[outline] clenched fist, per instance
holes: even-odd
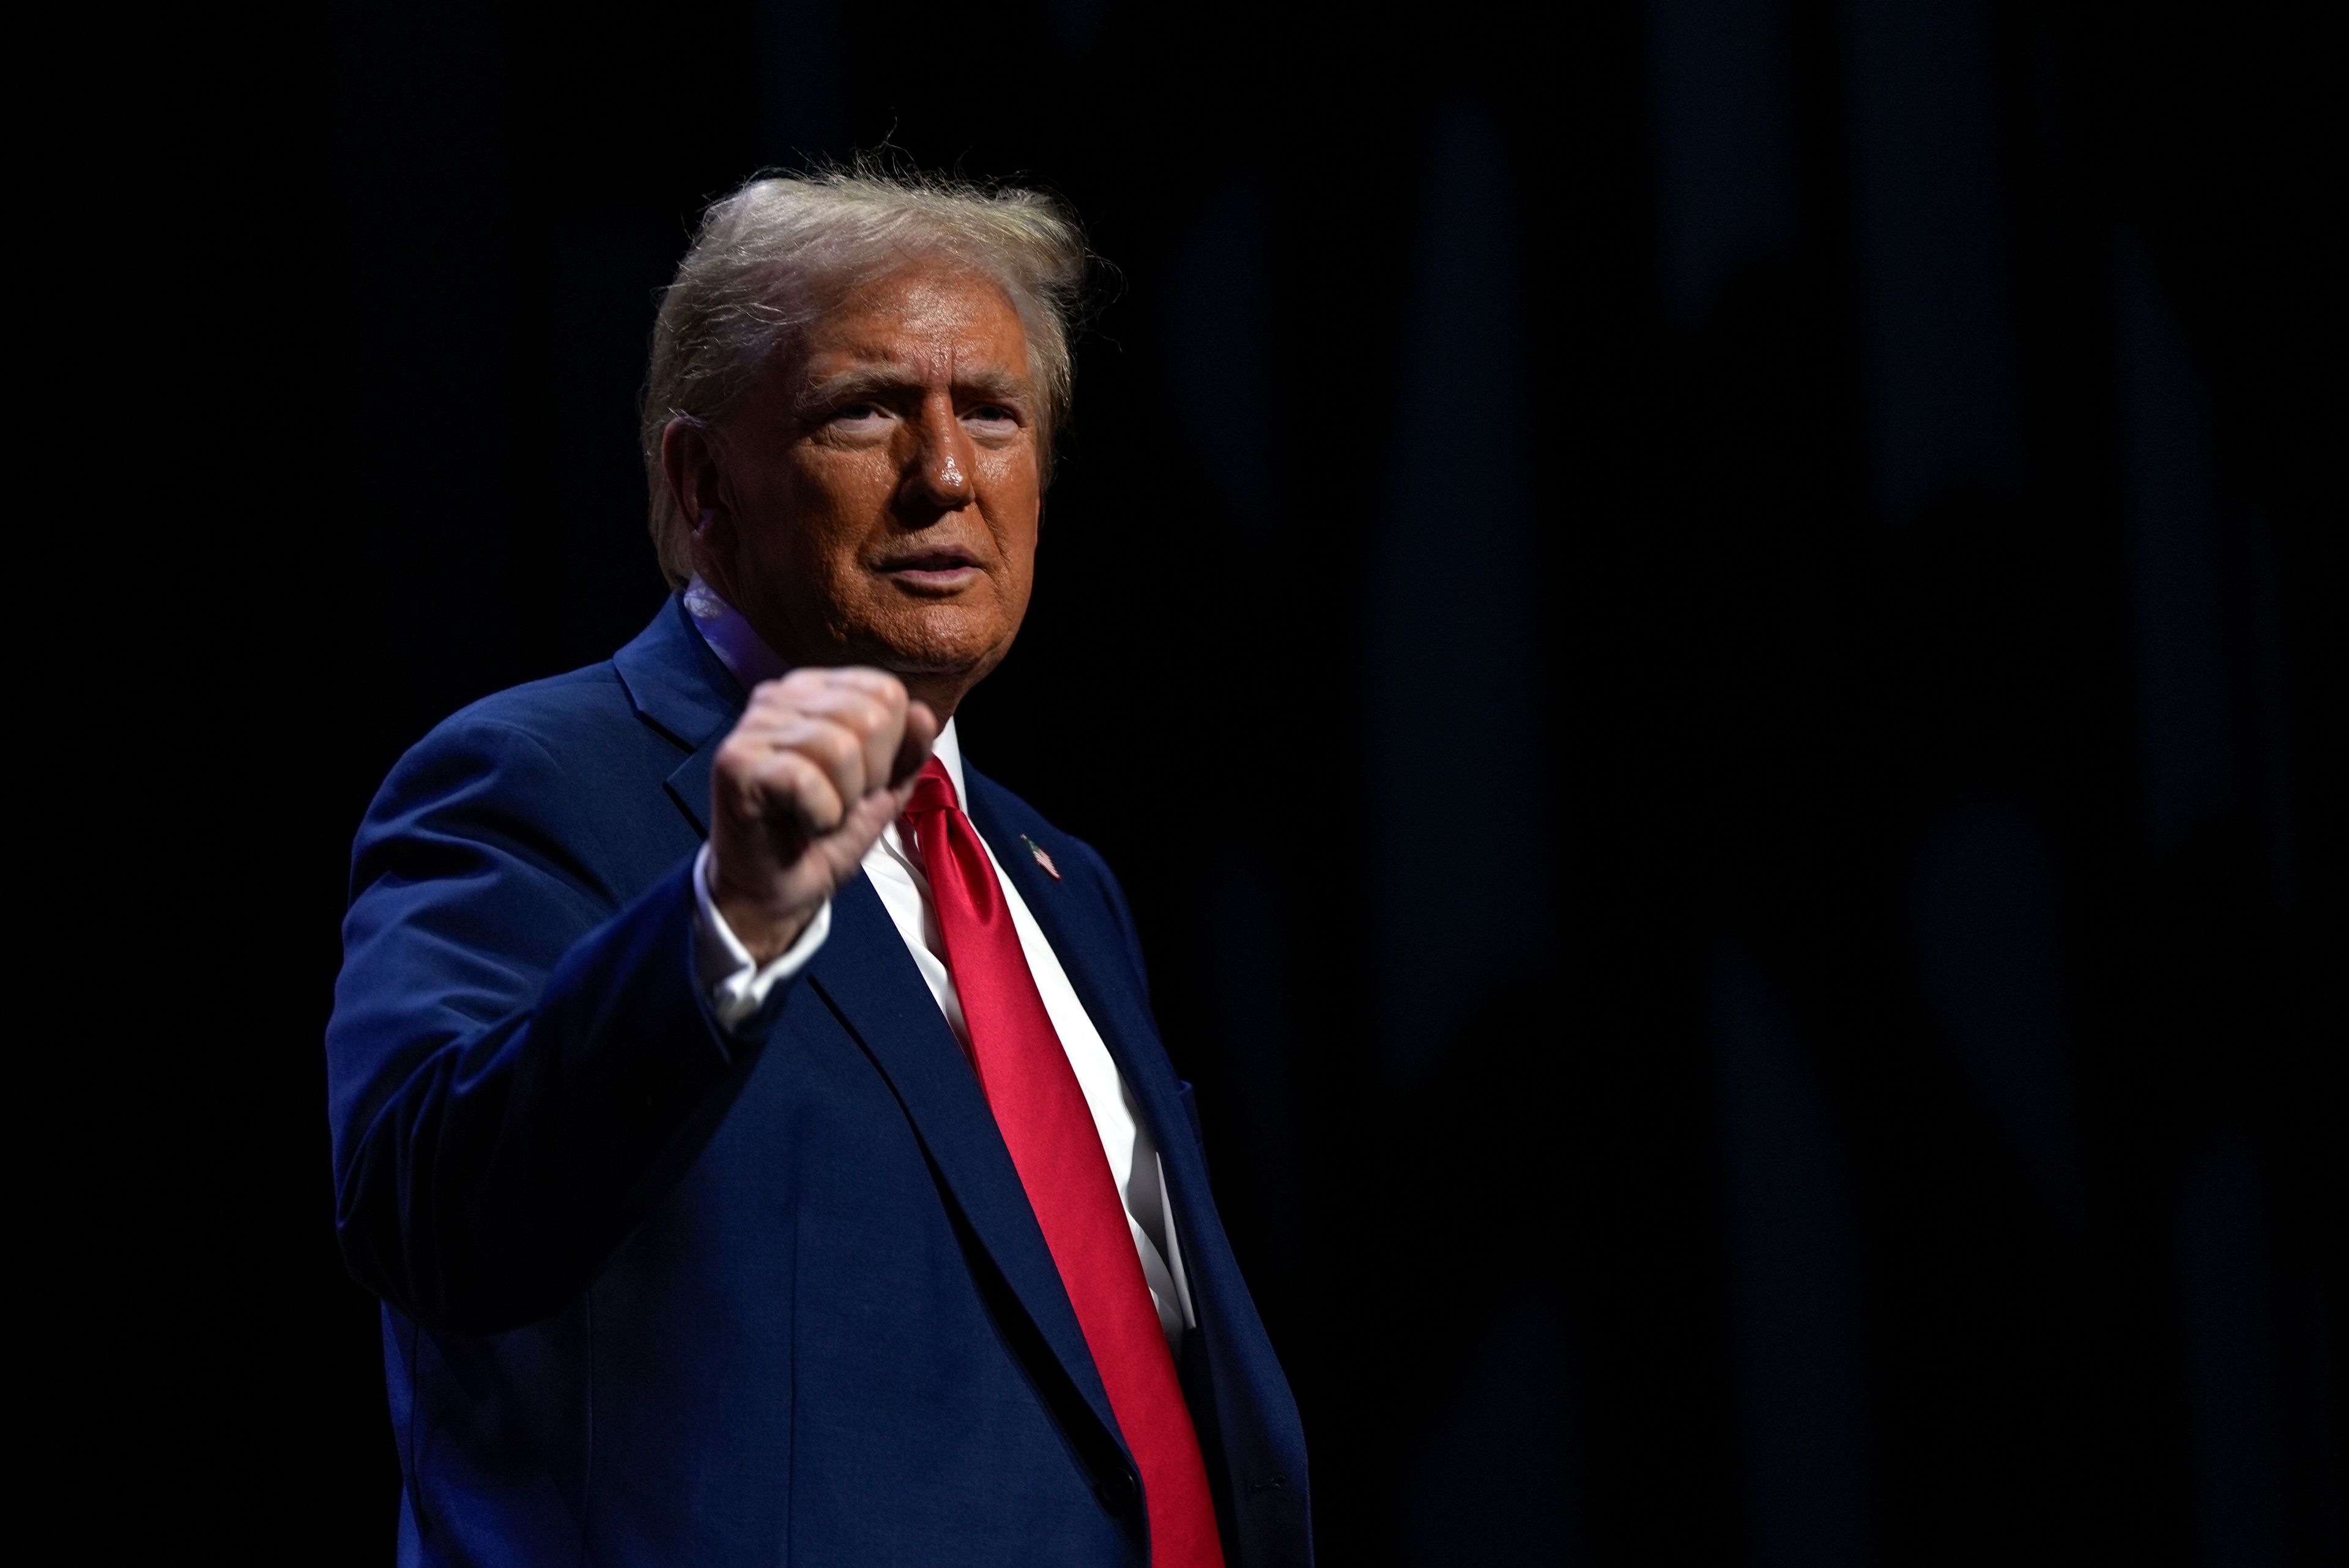
[[[941,728],[929,706],[908,696],[897,678],[873,669],[809,667],[757,686],[740,721],[715,753],[708,890],[727,924],[761,965],[787,950],[835,889],[858,870],[863,857],[909,798],[915,778]]]

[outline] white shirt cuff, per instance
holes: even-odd
[[[734,1033],[756,1018],[776,989],[805,967],[828,937],[833,909],[827,898],[799,938],[786,951],[761,967],[726,923],[708,889],[709,847],[706,842],[695,858],[691,877],[697,907],[695,953],[698,979],[720,1027]]]

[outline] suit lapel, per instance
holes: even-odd
[[[748,695],[695,628],[680,597],[673,596],[643,632],[614,655],[613,666],[639,718],[688,753],[666,780],[667,794],[706,837],[713,751],[738,721]]]
[[[832,933],[809,965],[808,976],[854,1033],[890,1085],[963,1217],[1070,1380],[1107,1433],[1118,1432],[1111,1407],[1057,1270],[1001,1136],[967,1060],[905,948],[903,939],[866,877],[859,874],[833,895]]]
[[[1123,938],[1104,919],[1084,919],[1082,883],[1051,877],[1038,864],[1024,834],[1000,807],[1000,790],[966,765],[969,815],[1025,901],[1123,1076],[1162,1158],[1175,1202],[1178,1225],[1185,1234],[1197,1235],[1204,1220],[1198,1201],[1206,1195],[1206,1176],[1174,1076],[1149,1012],[1141,977],[1133,975]],[[1040,822],[1031,826],[1035,842],[1056,857],[1056,864],[1076,865],[1074,848]]]
[[[664,789],[706,839],[710,829],[708,819],[715,750],[729,731],[721,730],[678,765],[667,777]]]
[[[1071,842],[966,765],[968,811],[1031,911],[1112,1055],[1161,1153],[1185,1274],[1199,1326],[1184,1353],[1181,1374],[1229,1542],[1301,1540],[1300,1526],[1288,1512],[1289,1477],[1304,1475],[1303,1439],[1283,1380],[1216,1213],[1203,1152],[1149,1011],[1144,982],[1119,925],[1094,899],[1080,851]],[[1049,877],[1021,842],[1023,832],[1055,858],[1066,879]],[[1252,1412],[1261,1429],[1246,1417],[1231,1428],[1232,1412]],[[1275,1554],[1309,1558],[1309,1548]]]

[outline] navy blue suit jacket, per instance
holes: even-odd
[[[360,828],[328,1054],[339,1237],[352,1272],[383,1299],[390,1399],[404,1477],[403,1563],[1140,1565],[1148,1549],[1135,1473],[1018,1176],[965,1059],[876,895],[860,876],[835,895],[831,937],[747,1038],[720,1030],[693,979],[691,860],[706,828],[711,755],[745,698],[675,601],[610,662],[487,698],[440,726],[395,767]],[[1306,1460],[1296,1409],[1215,1211],[1192,1105],[1156,1037],[1130,913],[1104,863],[1004,789],[968,771],[968,815],[999,850],[1026,836],[1054,857],[1061,881],[1022,854],[999,854],[1115,1057],[1163,1157],[1196,1317],[1181,1366],[1233,1568],[1310,1562]]]

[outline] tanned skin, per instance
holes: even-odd
[[[947,262],[916,263],[858,288],[820,317],[767,366],[723,421],[673,420],[663,433],[662,467],[681,514],[690,521],[694,567],[792,668],[783,679],[761,683],[714,758],[709,890],[729,927],[762,964],[789,949],[910,797],[913,777],[962,699],[1010,650],[1031,596],[1042,487],[1040,404],[1019,314],[995,282]]]

